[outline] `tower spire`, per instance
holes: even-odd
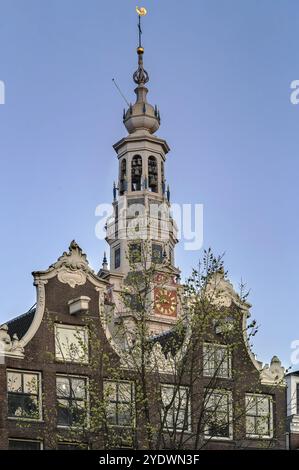
[[[133,79],[137,86],[134,91],[136,95],[136,100],[135,104],[129,106],[129,108],[123,115],[123,121],[125,126],[130,134],[137,132],[140,134],[148,133],[153,134],[159,129],[160,123],[160,115],[157,107],[153,107],[147,100],[147,96],[148,90],[146,85],[149,80],[149,74],[144,68],[143,61],[144,49],[142,43],[142,35],[141,18],[147,14],[147,10],[143,7],[135,7],[139,18],[138,19],[139,43],[137,48],[138,62],[138,68],[133,75]]]
[[[138,21],[139,41],[139,45],[137,49],[138,59],[138,68],[136,72],[134,73],[133,78],[134,82],[140,86],[145,85],[149,80],[149,76],[143,65],[143,59],[144,49],[142,45],[142,33],[141,18],[147,14],[147,10],[143,7],[139,8],[140,7],[136,7],[136,9],[138,16]]]

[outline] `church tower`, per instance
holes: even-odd
[[[128,134],[113,146],[119,162],[118,179],[113,188],[113,216],[107,222],[107,233],[106,240],[110,247],[110,263],[109,280],[114,286],[120,283],[132,268],[132,259],[137,261],[141,254],[141,247],[146,245],[148,253],[148,263],[155,263],[160,273],[158,283],[162,278],[167,285],[166,298],[165,302],[155,302],[155,312],[153,312],[152,331],[158,334],[168,329],[177,320],[177,302],[176,298],[178,285],[179,271],[175,266],[175,258],[174,253],[177,242],[177,232],[176,225],[170,213],[170,189],[166,181],[165,164],[167,155],[170,150],[166,141],[156,135],[161,123],[159,108],[150,104],[147,99],[149,76],[143,65],[144,51],[141,42],[141,28],[139,15],[139,45],[137,49],[138,67],[132,77],[136,85],[135,91],[136,97],[136,104],[130,104],[123,114],[123,122]],[[107,269],[107,260],[105,255],[102,273]]]

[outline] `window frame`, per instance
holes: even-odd
[[[159,178],[158,161],[156,156],[152,155],[150,155],[147,160],[147,164],[148,182],[148,190],[154,194],[160,193],[159,192]],[[156,184],[154,185],[151,184],[151,178],[156,178]]]
[[[83,325],[78,325],[59,323],[54,323],[54,334],[55,360],[60,363],[74,364],[78,364],[87,365],[89,362],[90,351],[89,350],[89,331],[87,326]],[[60,350],[61,357],[58,356],[57,351],[57,344],[58,332],[59,328],[67,330],[75,330],[77,333],[77,330],[82,330],[84,333],[84,341],[86,342],[86,346],[85,357],[81,360],[75,360],[68,358],[69,357],[64,358]]]
[[[57,444],[57,450],[67,450],[71,451],[82,450],[89,450],[89,448],[88,444],[84,442],[80,443],[79,442],[63,441],[59,441]],[[64,449],[60,449],[59,446],[72,446],[76,448],[72,449],[68,449],[66,448]]]
[[[116,384],[116,395],[117,399],[115,400],[108,399],[108,407],[111,403],[115,404],[115,408],[116,412],[115,416],[116,418],[116,423],[112,424],[107,422],[108,427],[131,429],[135,428],[136,424],[136,415],[135,392],[135,382],[128,380],[117,380],[107,379],[103,378],[103,397],[105,400],[105,384]],[[119,405],[130,405],[131,419],[131,424],[127,425],[119,424],[119,416],[118,409]],[[131,388],[131,402],[119,401],[118,398],[118,392],[119,384],[130,384]]]
[[[142,185],[143,165],[143,160],[141,155],[137,154],[136,154],[132,157],[131,162],[131,192],[135,192],[143,190],[142,189]],[[135,174],[137,169],[139,174]]]
[[[152,251],[151,255],[151,259],[152,263],[161,264],[163,263],[163,245],[159,243],[153,242],[152,241],[151,251]],[[155,257],[155,251],[159,251],[157,250],[158,246],[160,251],[159,257]]]
[[[114,248],[114,269],[119,269],[121,265],[121,249],[120,245],[119,245]],[[115,262],[118,261],[118,263]]]
[[[263,394],[246,392],[245,395],[245,428],[246,438],[251,439],[269,439],[267,440],[273,439],[274,435],[274,424],[273,401],[273,396],[268,394]],[[248,397],[262,398],[266,398],[268,399],[269,407],[269,414],[267,419],[269,420],[269,425],[268,427],[269,431],[269,435],[254,434],[248,433],[247,428],[247,417],[254,417],[255,419],[255,431],[256,429],[256,418],[262,417],[262,415],[248,415],[247,402],[247,398],[250,398]],[[257,405],[256,403],[255,406]]]
[[[187,391],[187,395],[186,396],[188,401],[186,401],[186,405],[184,409],[185,412],[187,406],[187,428],[180,428],[176,427],[176,432],[183,433],[192,433],[192,408],[191,391],[189,386],[176,386],[175,384],[163,383],[160,384],[161,404],[161,418],[164,417],[164,410],[163,397],[162,393],[163,389],[170,389],[174,390],[175,388],[179,389],[183,389]],[[179,413],[176,409],[176,402],[175,404],[176,397],[173,403],[168,411],[172,413],[172,419],[174,417],[174,413]],[[174,431],[175,429],[174,427],[166,426],[168,427],[163,426],[163,431]],[[166,415],[165,424],[167,420],[167,416]],[[172,421],[174,424],[175,420],[173,419]],[[183,410],[178,410],[181,411]]]
[[[133,242],[129,243],[128,249],[129,251],[129,263],[132,264],[136,265],[141,263],[142,261],[142,248],[141,241],[131,241]],[[135,251],[135,256],[134,254]]]
[[[205,342],[203,345],[202,358],[203,356],[203,377],[213,377],[221,379],[233,379],[232,362],[232,351],[229,345],[217,343],[211,343]],[[226,358],[220,366],[216,367],[216,355],[217,349],[220,350],[220,349],[225,350],[225,354]],[[211,361],[211,357],[205,358],[206,355],[205,348],[212,348],[214,349],[212,353],[207,352],[210,356],[211,353],[213,364],[213,372],[211,373],[207,372],[212,369],[209,366],[209,362]],[[226,363],[227,375],[221,374],[221,370],[224,363]]]
[[[229,437],[224,436],[210,435],[206,430],[206,423],[204,423],[204,428],[203,432],[205,440],[232,441],[234,436],[233,421],[233,394],[231,390],[221,389],[214,389],[209,395],[208,401],[203,403],[205,408],[204,413],[208,412],[207,411],[208,402],[214,394],[222,395],[228,397],[227,407],[228,405],[228,414],[227,412],[228,420]],[[213,414],[216,416],[217,411]]]
[[[57,373],[55,378],[56,392],[56,398],[57,420],[57,428],[64,429],[82,429],[82,425],[67,425],[59,424],[58,421],[59,418],[58,415],[59,400],[63,400],[68,402],[75,401],[85,402],[86,418],[86,427],[88,430],[90,423],[90,404],[89,387],[88,389],[89,383],[89,379],[87,376],[83,376],[70,374]],[[57,380],[59,377],[69,379],[69,381],[73,379],[81,380],[85,380],[85,399],[73,399],[69,397],[67,398],[64,396],[58,396],[57,389]]]
[[[36,450],[44,450],[44,442],[41,440],[35,439],[17,438],[10,438],[9,436],[8,441],[8,446],[11,441],[16,442],[24,442],[39,443],[41,448]],[[18,449],[8,449],[12,451],[13,451]],[[24,449],[20,449],[18,450],[25,451],[25,449]],[[34,449],[29,449],[32,450]]]
[[[42,391],[42,373],[38,371],[34,371],[19,369],[12,369],[8,368],[6,372],[6,379],[7,401],[7,418],[10,420],[37,422],[43,422],[43,414]],[[20,395],[25,396],[23,395],[30,396],[37,396],[39,417],[38,418],[34,418],[18,416],[9,416],[9,394],[12,394],[16,396]],[[22,389],[24,389],[24,382],[23,375],[25,374],[32,375],[36,375],[38,378],[38,394],[19,392],[9,392],[8,387],[8,374],[10,373],[21,374],[22,378]]]

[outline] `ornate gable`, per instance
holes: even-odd
[[[49,280],[55,277],[63,284],[68,284],[73,290],[77,286],[85,285],[88,279],[94,286],[99,295],[99,308],[104,302],[104,294],[109,284],[106,280],[99,278],[89,265],[86,255],[74,240],[70,244],[68,252],[64,252],[55,263],[54,263],[45,271],[33,272],[34,284],[37,290],[37,302],[35,315],[30,327],[22,339],[20,340],[19,345],[22,349],[31,340],[36,333],[43,319],[45,308],[46,297],[45,292],[45,287]],[[72,302],[82,300],[86,299],[80,296],[80,299],[72,299]]]

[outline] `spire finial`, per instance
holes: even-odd
[[[139,45],[137,49],[138,59],[138,68],[136,72],[134,73],[133,78],[134,82],[140,86],[145,85],[149,80],[149,76],[146,70],[144,69],[143,64],[143,59],[144,49],[142,45],[142,36],[141,17],[146,15],[147,14],[147,10],[143,7],[139,8],[137,5],[136,10],[136,11],[138,15],[138,21],[139,41]]]
[[[103,270],[107,270],[108,268],[108,263],[106,253],[105,251],[104,253],[102,265]]]

